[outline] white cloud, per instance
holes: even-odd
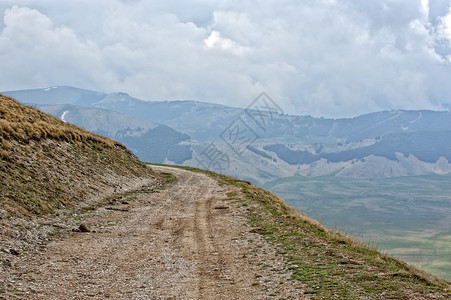
[[[446,38],[451,41],[451,9],[450,12],[444,17],[443,18],[443,33]]]
[[[1,81],[5,87],[20,88],[43,85],[47,85],[50,81],[56,84],[64,84],[68,82],[93,87],[112,76],[110,72],[104,67],[102,55],[96,44],[91,41],[80,41],[72,30],[66,27],[55,27],[50,19],[36,10],[25,7],[14,6],[5,11],[4,21],[5,26],[0,37],[0,55],[2,62],[2,70],[0,74]]]
[[[238,55],[243,55],[250,52],[250,49],[249,49],[230,39],[223,37],[220,32],[213,30],[210,35],[206,40],[205,38],[205,43],[208,48],[214,49],[218,49]]]
[[[430,0],[421,0],[421,4],[424,11],[426,17],[429,17],[430,7],[429,8],[430,2]]]
[[[4,23],[0,38],[0,90],[58,85],[71,85],[106,91],[123,91],[140,98],[152,100],[179,99],[191,99],[243,106],[247,106],[261,91],[265,91],[290,113],[336,116],[349,116],[376,110],[396,108],[437,108],[443,103],[449,103],[451,72],[449,61],[443,58],[450,55],[451,17],[448,4],[421,0],[414,4],[409,0],[394,1],[390,0],[368,1],[346,0],[323,1],[267,0],[222,1],[215,4],[206,0],[174,1],[145,1],[81,0],[64,3],[48,0],[6,0],[0,3],[0,11],[4,16]]]

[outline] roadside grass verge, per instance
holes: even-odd
[[[296,281],[309,288],[304,293],[318,299],[329,299],[333,298],[350,299],[404,299],[451,298],[450,283],[420,270],[399,260],[383,254],[368,246],[361,243],[342,233],[329,229],[297,210],[288,206],[283,200],[267,191],[246,182],[212,172],[189,167],[181,167],[175,166],[189,171],[205,173],[217,179],[220,185],[230,185],[240,188],[241,194],[231,192],[227,195],[231,199],[238,199],[247,209],[246,216],[255,230],[277,249],[279,255],[283,256],[287,268],[291,273],[291,280]]]

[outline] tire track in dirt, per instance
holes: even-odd
[[[173,230],[174,240],[177,248],[185,252],[185,257],[196,262],[197,270],[195,274],[196,290],[196,299],[211,299],[219,296],[224,297],[225,291],[234,299],[232,295],[236,295],[237,293],[231,273],[223,258],[225,254],[216,246],[213,233],[214,226],[212,223],[212,204],[215,199],[225,195],[214,180],[203,174],[197,174],[195,182],[192,182],[192,175],[185,179],[186,171],[176,171],[174,170],[179,181],[176,183],[184,187],[174,197],[181,199],[187,204],[186,212],[189,217],[184,220],[179,220]]]
[[[197,253],[199,263],[200,261],[199,274],[199,297],[205,299],[212,298],[210,296],[222,294],[226,289],[228,293],[236,294],[235,281],[229,269],[233,266],[227,266],[223,257],[227,254],[222,252],[220,249],[215,246],[213,235],[211,231],[213,226],[211,221],[212,217],[211,211],[213,198],[209,198],[205,201],[199,202],[196,203],[195,225],[195,234],[197,246]]]

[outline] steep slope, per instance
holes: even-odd
[[[379,249],[415,265],[447,280],[451,280],[451,195],[451,174],[408,177],[384,178],[370,180],[362,179],[339,178],[330,176],[320,177],[309,177],[295,176],[278,180],[265,184],[264,188],[268,189],[284,199],[288,204],[305,212],[325,225],[334,228],[339,227],[360,240],[369,241]]]
[[[128,180],[151,174],[147,167],[142,163],[122,145],[109,139],[93,134],[43,113],[33,108],[23,106],[11,98],[0,96],[0,132],[1,160],[0,164],[1,184],[0,195],[2,199],[1,208],[4,213],[44,213],[53,212],[55,208],[82,202],[100,190],[113,189],[118,181]],[[93,185],[95,181],[97,186]]]
[[[39,109],[56,117],[64,121],[81,127],[91,132],[109,137],[122,143],[143,161],[154,163],[159,163],[172,162],[177,164],[181,164],[185,161],[192,158],[191,149],[189,145],[187,145],[190,140],[189,136],[166,126],[157,124],[132,117],[128,115],[113,111],[94,107],[83,107],[71,105],[54,105],[50,106],[42,106]]]

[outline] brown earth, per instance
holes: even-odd
[[[163,167],[151,167],[160,171],[173,173],[178,179],[165,190],[148,189],[138,194],[135,199],[125,201],[120,205],[101,207],[80,219],[92,232],[85,233],[62,230],[42,251],[13,257],[7,274],[1,275],[6,298],[49,299],[124,298],[142,299],[167,298],[188,299],[264,299],[276,294],[280,297],[297,299],[303,297],[304,287],[298,282],[288,280],[291,274],[286,268],[283,259],[250,225],[245,216],[246,208],[238,200],[227,197],[227,193],[239,193],[238,188],[231,186],[220,186],[216,180],[204,174]]]

